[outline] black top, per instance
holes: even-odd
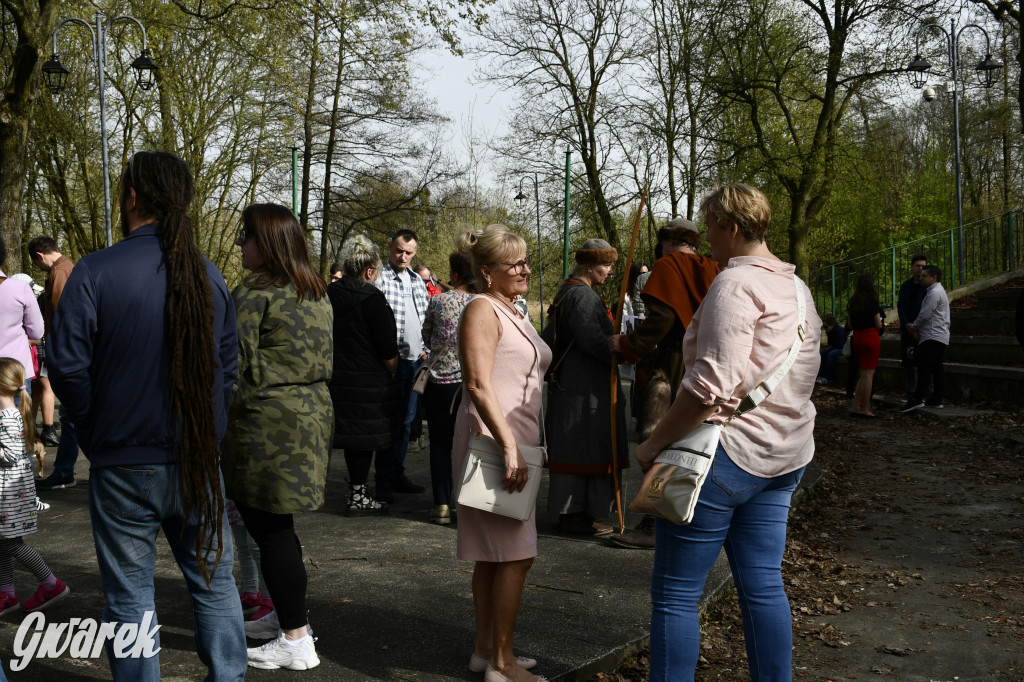
[[[861,308],[849,310],[849,321],[851,329],[855,331],[859,330],[875,328],[874,316],[878,313],[884,321],[885,312],[877,300],[870,302]]]
[[[334,311],[334,361],[333,374],[329,386],[335,413],[334,447],[361,450],[374,450],[388,447],[396,436],[401,423],[398,419],[399,380],[386,369],[383,362],[398,356],[397,333],[394,315],[382,292],[372,285],[357,278],[346,276],[328,286],[327,292]]]

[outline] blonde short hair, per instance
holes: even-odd
[[[378,250],[368,237],[361,235],[357,235],[345,241],[340,253],[341,267],[345,276],[358,277],[370,267],[379,268],[382,263]]]
[[[700,213],[705,216],[712,214],[720,225],[734,221],[745,236],[748,242],[763,242],[771,220],[771,208],[768,198],[758,189],[742,183],[734,183],[719,186],[709,195],[704,198],[700,207]]]
[[[459,246],[469,251],[478,291],[482,291],[487,287],[481,270],[482,266],[515,261],[520,254],[525,254],[527,247],[525,240],[501,224],[492,224],[481,230],[471,232]]]

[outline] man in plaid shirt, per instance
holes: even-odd
[[[422,326],[428,303],[428,293],[421,277],[409,267],[417,251],[417,236],[412,230],[400,229],[392,236],[388,244],[388,260],[379,273],[375,286],[382,291],[394,314],[396,323],[400,361],[401,388],[400,413],[403,417],[403,428],[401,436],[388,451],[377,452],[375,498],[389,503],[394,503],[394,493],[422,493],[425,489],[411,481],[405,475],[404,462],[412,425],[418,410],[418,395],[411,390],[415,372],[428,356],[422,341]]]

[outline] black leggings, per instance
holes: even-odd
[[[344,454],[346,465],[349,475],[349,481],[350,485],[366,485],[374,453],[372,450],[352,450],[345,447]]]
[[[237,505],[249,533],[259,546],[261,569],[267,588],[271,595],[278,614],[281,630],[299,629],[307,624],[306,602],[307,576],[302,557],[301,545],[294,531],[292,514],[276,514],[241,505]]]

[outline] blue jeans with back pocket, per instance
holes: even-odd
[[[773,478],[756,477],[735,465],[720,444],[707,480],[703,485],[691,524],[682,526],[660,518],[656,519],[656,547],[651,589],[652,606],[650,678],[652,682],[693,680],[699,653],[698,603],[710,570],[724,545],[731,567],[740,604],[751,679],[756,682],[778,682],[791,680],[792,626],[790,608],[782,580],[781,569],[791,497],[802,476],[804,468]]]
[[[223,545],[220,562],[208,586],[200,573],[194,541],[197,529],[194,518],[185,516],[176,463],[119,467],[91,468],[89,482],[89,502],[95,545],[106,602],[102,620],[111,623],[142,623],[148,610],[152,613],[152,622],[156,622],[154,591],[157,535],[162,530],[185,580],[191,600],[195,626],[195,645],[199,657],[209,670],[208,681],[242,680],[246,671],[247,657],[241,605],[232,574],[233,560],[231,536],[226,513],[220,517]],[[106,648],[113,679],[141,682],[160,679],[159,656],[117,657],[109,639]],[[205,557],[209,570],[213,570],[215,551],[208,549]]]

